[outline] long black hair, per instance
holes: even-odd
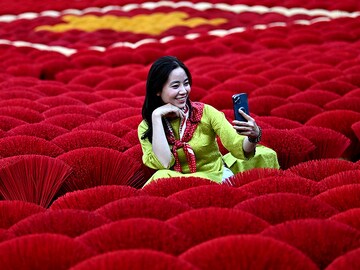
[[[160,96],[156,94],[162,91],[163,87],[167,81],[170,74],[173,70],[180,67],[184,70],[188,78],[190,86],[192,85],[192,77],[189,70],[185,65],[185,64],[175,57],[173,56],[163,56],[156,60],[152,65],[149,71],[147,79],[146,88],[146,94],[144,102],[142,109],[142,118],[146,121],[148,125],[148,129],[144,133],[141,138],[144,139],[148,138],[151,143],[152,139],[152,114],[154,110],[164,104]],[[187,102],[190,109],[190,104],[189,100],[188,98]]]

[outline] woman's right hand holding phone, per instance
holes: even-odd
[[[233,120],[233,126],[234,128],[239,134],[250,137],[258,137],[260,132],[260,129],[253,118],[240,109],[239,108],[239,113],[247,120],[246,122],[244,121]]]

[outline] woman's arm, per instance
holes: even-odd
[[[206,115],[210,120],[211,125],[215,132],[219,137],[225,148],[235,157],[239,159],[249,158],[253,156],[255,152],[256,143],[250,143],[248,136],[253,138],[259,134],[253,129],[258,127],[256,124],[254,119],[247,115],[243,115],[250,122],[242,122],[234,120],[233,125],[226,119],[224,114],[213,107],[209,105],[205,105],[204,113],[206,109]]]
[[[143,164],[150,168],[157,170],[163,169],[167,169],[173,165],[174,161],[174,157],[172,157],[172,161],[171,161],[169,166],[168,167],[164,167],[162,163],[159,161],[152,148],[153,146],[149,139],[147,138],[143,138],[144,133],[148,130],[148,126],[147,122],[143,120],[139,125],[138,128],[138,137],[141,145],[142,153],[143,151],[142,160]]]
[[[247,121],[248,122],[234,120],[233,122],[233,126],[236,131],[240,134],[246,136],[246,137],[243,142],[243,149],[245,153],[253,153],[256,147],[257,141],[260,140],[261,136],[261,129],[257,125],[254,119],[245,113],[241,110],[239,110],[239,112]]]
[[[153,112],[152,117],[152,126],[153,130],[152,145],[153,152],[164,167],[167,169],[173,158],[166,136],[162,120],[162,117],[166,116],[181,117],[181,118],[185,117],[184,112],[175,106],[170,104],[166,104],[158,108]]]

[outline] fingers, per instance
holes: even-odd
[[[247,118],[249,118],[248,122],[239,121],[235,120],[231,123],[233,123],[233,127],[239,134],[247,136],[257,137],[259,133],[259,129],[254,119],[250,117]]]
[[[239,113],[248,121],[252,121],[253,119],[250,115],[246,114],[243,110],[239,109]]]
[[[235,125],[233,126],[234,128],[239,134],[249,136],[253,134],[254,130],[252,127],[243,126],[239,126]]]
[[[184,110],[178,109],[178,116],[181,118],[185,118],[185,113],[182,111]]]
[[[175,113],[177,117],[184,118],[185,118],[185,114],[183,110],[171,104],[167,104],[169,105],[169,113]]]
[[[171,104],[166,104],[162,106],[157,109],[161,110],[161,116],[170,117],[176,117],[185,118],[185,113],[179,108]]]

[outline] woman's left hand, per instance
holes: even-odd
[[[241,110],[239,108],[239,112],[247,121],[248,122],[235,120],[232,121],[234,129],[238,132],[238,134],[251,137],[254,138],[258,137],[260,133],[260,130],[254,119],[250,116]]]

